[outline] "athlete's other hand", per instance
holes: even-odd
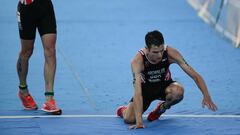
[[[217,110],[217,106],[215,105],[211,99],[211,97],[207,96],[209,97],[204,97],[202,103],[202,105],[203,109],[206,105],[207,106],[209,110],[216,111]]]

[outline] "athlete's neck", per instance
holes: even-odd
[[[160,62],[162,59],[158,60],[152,60],[148,53],[146,53],[146,57],[148,61],[152,64],[156,64]]]

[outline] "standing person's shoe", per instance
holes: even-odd
[[[165,109],[162,109],[162,106],[164,102],[160,102],[162,103],[159,103],[155,109],[151,112],[149,114],[147,118],[147,120],[151,122],[155,120],[159,119],[159,118],[165,111]]]
[[[23,105],[25,110],[37,110],[38,108],[34,100],[30,94],[29,92],[26,96],[22,94],[20,90],[19,89],[18,95],[22,103],[22,105]]]
[[[42,105],[42,109],[41,110],[45,112],[50,113],[54,115],[61,115],[62,112],[60,108],[57,107],[54,99],[52,98],[51,100],[47,101]]]
[[[119,106],[117,110],[117,116],[121,117],[122,119],[123,117],[123,111],[127,109],[127,106]]]

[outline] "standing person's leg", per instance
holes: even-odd
[[[45,34],[41,37],[43,45],[44,51],[45,60],[44,69],[45,88],[45,93],[46,101],[43,105],[42,110],[46,112],[49,112],[55,114],[61,114],[61,109],[58,108],[53,97],[54,97],[54,83],[56,68],[56,34],[52,33],[50,34]]]
[[[40,15],[41,13],[41,18],[39,18],[38,27],[42,42],[44,51],[45,62],[44,65],[44,70],[45,88],[45,92],[46,102],[43,104],[42,109],[44,111],[53,113],[57,114],[61,114],[61,109],[59,109],[56,105],[54,98],[54,83],[56,68],[56,40],[57,32],[56,27],[56,22],[54,10],[51,0],[43,0],[40,2],[39,13]]]
[[[20,83],[19,86],[22,93],[22,94],[26,96],[28,93],[28,88],[24,89],[24,87],[27,87],[27,78],[28,70],[29,60],[33,52],[34,44],[34,40],[27,40],[21,39],[21,49],[19,55],[19,57],[17,63],[17,71]]]
[[[37,109],[37,106],[30,94],[27,85],[27,78],[28,70],[29,60],[33,52],[35,36],[36,31],[35,18],[35,4],[28,5],[24,5],[19,2],[18,4],[17,11],[17,17],[19,32],[21,40],[21,49],[17,63],[17,71],[19,79],[19,91],[18,95],[25,109],[29,110],[36,109]]]
[[[45,87],[46,93],[53,93],[54,87],[54,83],[56,68],[56,34],[46,34],[41,37],[43,45],[44,51],[45,60],[44,67],[44,71]],[[49,94],[50,95],[46,94],[46,100],[49,101],[53,95]]]
[[[30,94],[28,89],[27,82],[27,78],[28,70],[29,60],[32,54],[34,45],[34,40],[25,40],[21,39],[21,50],[19,54],[19,57],[17,63],[17,70],[20,84],[19,85],[19,91],[18,95],[20,99],[22,102],[22,104],[26,110],[34,110],[38,108],[34,100]]]

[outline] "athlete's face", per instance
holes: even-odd
[[[155,63],[157,63],[161,61],[162,59],[163,54],[164,50],[164,45],[157,46],[153,45],[152,44],[151,48],[146,49],[148,50],[148,54],[147,55],[150,60]]]

